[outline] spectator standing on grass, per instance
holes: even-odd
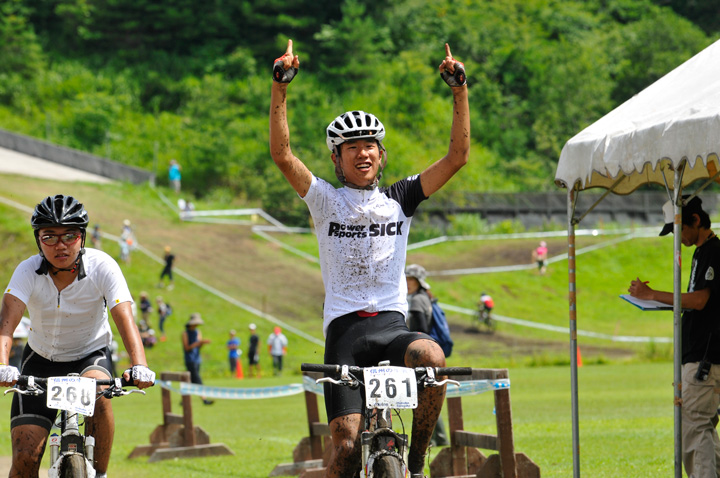
[[[149,318],[152,311],[152,304],[146,291],[141,291],[140,296],[140,303],[139,305],[141,313],[141,322],[144,328],[150,328],[150,323]]]
[[[259,361],[259,345],[260,341],[254,322],[249,325],[250,336],[249,339],[248,355],[249,369],[249,376],[254,376],[259,379],[261,373]]]
[[[128,264],[130,263],[131,252],[134,248],[134,234],[132,229],[130,220],[126,219],[123,222],[123,226],[119,241],[121,252],[120,258],[124,262]]]
[[[186,325],[186,329],[182,335],[182,341],[184,353],[184,359],[186,368],[190,375],[191,382],[199,385],[203,384],[200,374],[201,358],[201,350],[202,346],[210,343],[210,339],[203,339],[200,330],[197,328],[204,323],[199,313],[192,313]],[[200,396],[205,406],[214,403],[214,401],[206,399],[206,397]]]
[[[682,356],[682,402],[681,409],[682,449],[683,461],[687,475],[693,478],[715,478],[720,476],[720,441],[715,427],[720,403],[720,327],[720,240],[710,228],[711,222],[709,216],[702,208],[702,200],[697,196],[688,201],[689,196],[684,196],[683,201],[681,225],[682,244],[687,247],[695,246],[687,292],[681,294],[681,306],[684,311],[681,318]],[[673,292],[655,290],[639,277],[632,281],[628,290],[632,296],[642,299],[658,301],[669,305],[673,305]],[[674,206],[671,200],[663,205],[664,224],[660,237],[674,231]],[[704,373],[704,363],[710,369]]]
[[[288,84],[298,73],[300,64],[289,39],[287,51],[274,63],[270,113],[270,152],[274,162],[310,210],[317,235],[325,294],[324,311],[325,363],[365,366],[374,365],[381,360],[408,367],[445,366],[445,359],[441,347],[427,335],[408,331],[405,321],[407,310],[407,293],[404,272],[409,227],[418,205],[445,185],[468,161],[470,146],[470,112],[464,65],[453,58],[449,46],[445,43],[445,56],[439,66],[440,76],[452,90],[453,106],[448,152],[417,175],[402,179],[388,186],[378,186],[388,157],[383,142],[385,135],[384,125],[372,114],[357,110],[341,114],[328,125],[325,138],[337,179],[344,187],[338,188],[315,176],[292,151],[287,111]],[[362,396],[359,391],[326,385],[324,398],[334,448],[327,469],[327,478],[352,476],[360,467],[360,431],[362,423]],[[422,477],[427,449],[444,400],[445,386],[420,391],[417,408],[414,412],[408,466],[412,478]]]
[[[162,296],[156,296],[156,305],[158,313],[158,317],[159,321],[158,325],[160,332],[160,341],[165,343],[166,339],[165,328],[165,323],[167,318],[172,312],[171,308],[164,300]]]
[[[175,159],[171,159],[169,168],[168,173],[168,177],[170,185],[173,190],[176,194],[179,194],[181,189],[181,167]]]
[[[279,375],[282,373],[283,365],[283,358],[287,352],[288,340],[282,332],[281,327],[276,326],[268,338],[267,343],[268,347],[268,351],[272,358],[273,364],[273,370],[275,375]]]
[[[406,266],[405,273],[408,292],[408,313],[406,321],[410,331],[419,332],[429,334],[432,324],[432,297],[429,291],[430,287],[429,283],[426,281],[427,273],[424,267],[416,264]],[[432,446],[446,446],[450,444],[445,430],[444,423],[441,416],[439,416],[431,440]]]
[[[240,339],[236,336],[236,332],[233,328],[229,332],[230,337],[226,344],[226,348],[228,349],[228,354],[229,366],[231,375],[235,375],[237,371],[239,355],[240,355],[241,351],[239,348],[240,344]]]
[[[548,250],[547,245],[545,241],[540,241],[539,245],[534,249],[532,254],[533,260],[537,264],[538,270],[541,275],[544,275],[547,269],[547,264]]]
[[[92,247],[99,250],[102,250],[102,237],[99,224],[95,224],[91,235],[91,239]]]
[[[160,275],[160,281],[157,288],[164,288],[164,278],[168,277],[169,282],[168,283],[167,290],[169,291],[173,290],[174,286],[173,273],[173,267],[175,256],[171,251],[171,247],[167,245],[164,249],[164,258],[165,264],[163,269]]]

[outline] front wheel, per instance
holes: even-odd
[[[401,461],[401,460],[398,456],[391,454],[383,454],[377,458],[373,464],[372,475],[373,478],[405,478],[404,468]]]
[[[71,454],[64,457],[59,476],[62,478],[87,478],[86,462],[84,456],[79,454]]]

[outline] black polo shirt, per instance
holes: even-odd
[[[714,236],[696,249],[693,255],[688,292],[710,289],[710,296],[706,305],[702,310],[690,310],[685,312],[682,317],[682,363],[697,362],[703,359],[707,350],[707,359],[714,364],[720,364],[720,239]]]

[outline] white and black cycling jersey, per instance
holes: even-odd
[[[86,275],[81,279],[76,278],[71,284],[59,292],[49,275],[36,273],[43,258],[38,254],[20,263],[16,269],[5,292],[21,300],[26,306],[31,324],[27,342],[33,350],[48,360],[62,362],[80,359],[94,351],[110,345],[112,341],[112,333],[108,319],[108,310],[123,302],[132,302],[132,297],[118,263],[103,251],[87,248],[82,260]]]
[[[324,334],[331,320],[346,314],[361,311],[372,313],[382,311],[397,311],[407,315],[407,288],[404,272],[409,229],[412,217],[419,203],[426,199],[421,186],[419,176],[415,175],[388,186],[366,191],[344,187],[337,189],[327,182],[314,176],[308,192],[303,199],[309,207],[314,223],[319,246],[320,262],[326,295],[324,305]]]

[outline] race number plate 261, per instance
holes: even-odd
[[[389,366],[364,368],[366,404],[367,408],[380,408],[413,409],[418,407],[416,378],[414,370],[409,368]]]
[[[72,413],[77,413],[87,416],[93,416],[96,394],[96,386],[95,379],[86,377],[81,377],[68,376],[64,377],[52,377],[48,378],[47,387],[47,407],[55,409],[65,410]]]

